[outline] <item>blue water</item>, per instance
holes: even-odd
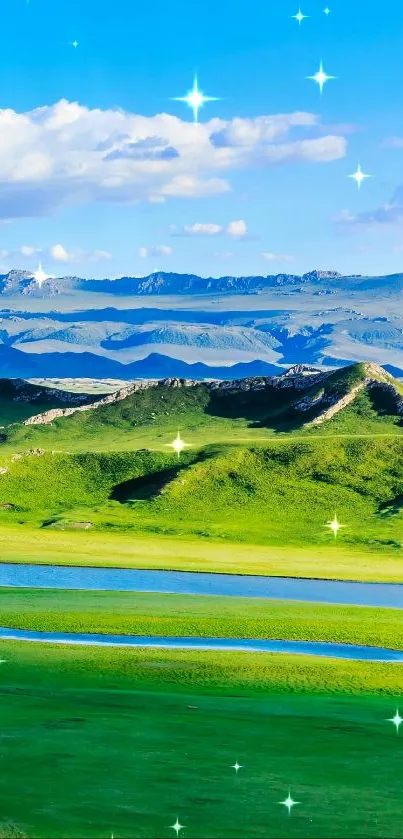
[[[360,605],[403,609],[403,584],[383,583],[367,583],[257,576],[249,576],[170,571],[69,567],[14,564],[0,564],[0,586],[68,589],[152,592],[281,599],[347,605]]]
[[[200,650],[233,650],[255,652],[285,653],[318,656],[360,661],[403,663],[403,651],[354,645],[318,642],[246,639],[205,638],[142,636],[102,634],[45,632],[26,630],[0,628],[0,639],[51,643],[99,646],[195,649]]]

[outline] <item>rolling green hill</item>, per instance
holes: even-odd
[[[37,447],[67,451],[125,450],[142,448],[163,449],[170,436],[180,428],[193,446],[199,447],[208,443],[265,441],[274,435],[327,434],[401,434],[403,426],[403,386],[381,368],[371,364],[357,364],[331,373],[319,374],[296,371],[279,377],[246,379],[233,382],[200,383],[174,379],[146,385],[136,384],[113,396],[98,402],[88,409],[78,408],[72,416],[58,416],[58,410],[29,419],[27,423],[2,429],[2,451]]]
[[[134,385],[93,405],[80,406],[71,416],[58,416],[58,411],[4,428],[0,451],[0,523],[24,524],[47,529],[95,529],[142,534],[170,534],[175,536],[281,546],[329,545],[335,537],[326,525],[336,513],[344,527],[338,537],[347,547],[400,554],[403,542],[403,387],[376,365],[360,364],[321,375],[298,369],[276,379],[253,379],[219,383],[196,383],[179,380]],[[169,446],[179,429],[188,446],[178,459]]]
[[[73,454],[33,453],[4,459],[0,479],[0,521],[31,524],[47,529],[106,529],[145,534],[167,534],[277,545],[327,545],[335,539],[326,524],[337,513],[339,520],[345,526],[337,538],[347,545],[375,550],[400,551],[403,543],[402,517],[403,505],[403,440],[395,436],[387,438],[335,438],[330,446],[327,439],[299,441],[275,441],[268,445],[248,446],[215,445],[181,455],[179,463],[174,455],[151,451]]]

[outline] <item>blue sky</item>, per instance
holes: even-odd
[[[202,275],[300,273],[315,267],[350,273],[387,273],[403,270],[403,245],[403,111],[401,103],[403,12],[400,0],[387,0],[383,5],[367,0],[329,0],[330,14],[325,16],[323,0],[300,0],[301,11],[309,17],[299,26],[292,18],[300,4],[291,0],[219,0],[193,4],[186,0],[157,0],[141,5],[125,0],[110,3],[88,0],[3,0],[0,87],[0,269],[16,266],[34,270],[40,258],[49,274],[95,276],[142,275],[158,270],[198,273]],[[206,104],[195,127],[188,105],[170,99],[188,93],[196,70],[202,91],[221,100]],[[326,72],[337,77],[325,85],[322,97],[316,84],[304,78],[317,72],[321,58]],[[360,189],[347,177],[359,163],[371,176]]]

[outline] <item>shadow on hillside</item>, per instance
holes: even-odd
[[[295,391],[291,388],[282,390],[274,388],[264,390],[230,391],[213,391],[208,405],[205,409],[205,413],[214,416],[229,419],[243,419],[247,421],[250,428],[269,428],[276,432],[282,432],[296,429],[301,426],[301,416],[294,411],[291,406],[296,397]]]
[[[382,517],[389,517],[395,515],[397,515],[403,511],[403,494],[399,494],[392,499],[389,499],[378,506],[378,514]]]
[[[181,461],[175,463],[168,468],[129,479],[115,486],[109,496],[109,499],[123,503],[140,500],[149,500],[158,495],[165,486],[176,478],[181,472],[186,470],[195,463],[199,463],[213,458],[219,453],[220,447],[209,446],[208,449],[198,452],[196,456],[190,453],[181,456]]]
[[[175,466],[162,470],[157,473],[148,474],[127,480],[115,486],[110,495],[110,499],[122,503],[139,500],[148,500],[159,493],[164,486],[175,478],[186,466],[179,463]]]
[[[397,426],[403,427],[403,418],[397,414],[396,397],[394,393],[385,390],[381,388],[374,387],[369,390],[369,396],[372,407],[380,416],[390,416]]]

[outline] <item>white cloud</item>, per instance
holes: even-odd
[[[224,228],[220,225],[212,223],[195,223],[191,225],[185,225],[183,229],[183,235],[196,236],[200,235],[205,236],[211,236],[218,235],[222,233]]]
[[[346,139],[335,133],[318,137],[320,126],[315,115],[307,113],[284,114],[258,117],[254,119],[212,120],[197,125],[165,113],[150,117],[112,109],[89,109],[74,102],[63,101],[22,114],[9,109],[0,110],[0,220],[34,216],[48,216],[66,203],[163,201],[171,197],[201,197],[224,193],[230,189],[228,176],[232,170],[258,165],[298,162],[320,163],[338,159],[346,154]],[[293,139],[293,129],[299,130],[299,139]],[[307,135],[301,140],[301,130]]]
[[[72,262],[103,261],[111,259],[112,255],[108,251],[102,250],[87,251],[80,249],[67,250],[62,244],[54,244],[49,250],[49,257],[57,262],[61,262],[68,263]]]
[[[271,252],[264,252],[260,255],[267,261],[272,262],[292,262],[294,259],[294,257],[290,255],[286,255],[278,254]]]
[[[227,228],[227,232],[229,236],[236,238],[242,238],[246,236],[247,232],[247,226],[244,220],[239,220],[230,222]]]
[[[247,237],[247,226],[244,220],[230,221],[226,227],[222,225],[214,223],[202,223],[198,222],[190,225],[186,225],[177,233],[175,225],[170,225],[171,236],[217,236],[225,234],[236,239],[241,239]]]
[[[35,255],[39,253],[41,249],[35,247],[24,245],[20,248],[20,253],[25,257],[30,257]]]
[[[60,244],[56,244],[51,247],[50,252],[51,257],[56,261],[61,262],[68,262],[72,260],[72,255]]]
[[[172,254],[172,248],[168,246],[160,245],[162,246],[142,247],[139,248],[139,254],[141,258],[146,258],[160,256],[168,256]]]
[[[89,255],[89,259],[92,261],[98,260],[105,261],[112,259],[112,255],[110,252],[103,250],[95,250]]]

